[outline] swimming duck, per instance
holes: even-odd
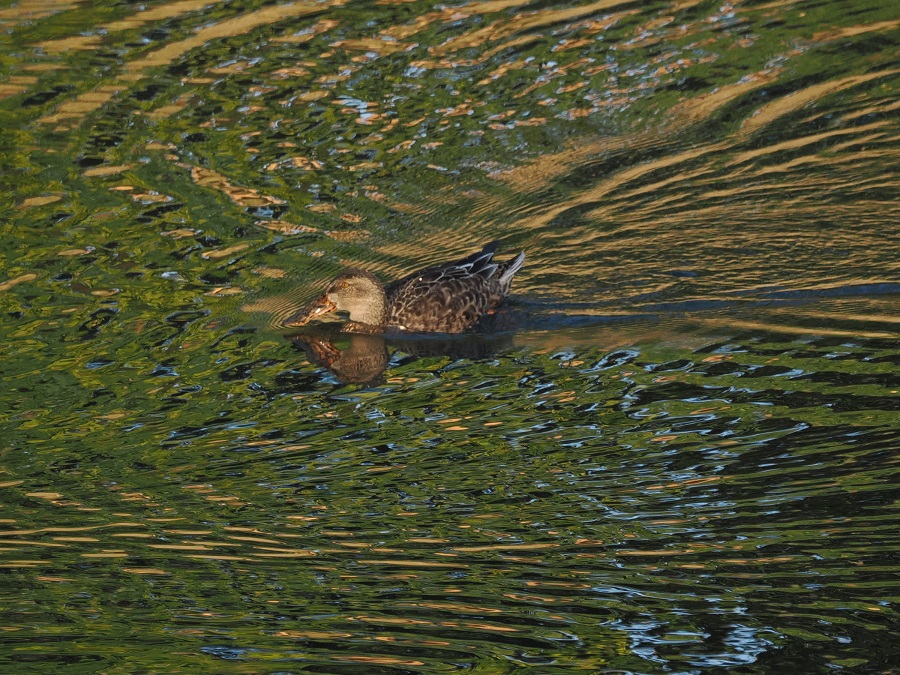
[[[411,274],[386,286],[371,273],[360,269],[348,269],[337,276],[321,296],[304,309],[287,319],[285,325],[291,327],[302,326],[314,319],[336,311],[348,312],[350,322],[343,327],[343,332],[374,333],[409,332],[424,333],[459,333],[476,324],[484,315],[492,313],[508,294],[514,276],[524,262],[524,252],[501,264],[492,260],[499,242],[494,241],[485,245],[482,250],[458,261],[433,266]]]

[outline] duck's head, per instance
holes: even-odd
[[[324,293],[309,305],[286,320],[285,325],[291,327],[302,326],[312,320],[333,312],[347,312],[351,322],[375,326],[382,325],[385,319],[386,297],[382,283],[371,273],[357,269],[351,269],[342,273],[332,281]]]

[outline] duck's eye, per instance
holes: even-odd
[[[343,281],[340,286],[341,289],[346,289],[349,287],[349,283],[347,281]]]

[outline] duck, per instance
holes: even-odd
[[[474,326],[485,316],[493,313],[509,293],[514,276],[525,262],[524,251],[504,262],[493,261],[499,242],[493,241],[464,259],[428,267],[386,285],[373,274],[363,269],[351,268],[342,272],[329,284],[324,293],[283,323],[288,327],[299,327],[333,312],[347,312],[350,321],[342,327],[342,332],[379,334],[396,333],[460,333]]]

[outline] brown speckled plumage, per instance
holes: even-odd
[[[485,315],[493,311],[508,294],[513,277],[524,262],[523,252],[502,264],[492,261],[498,242],[490,242],[481,251],[461,260],[427,268],[384,286],[372,273],[355,269],[346,270],[336,277],[323,294],[308,307],[287,320],[286,326],[299,326],[332,311],[348,311],[351,321],[343,327],[346,332],[377,332],[459,333],[474,325]]]

